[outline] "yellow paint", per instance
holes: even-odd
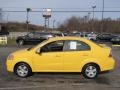
[[[7,70],[13,73],[15,65],[20,62],[24,62],[28,64],[32,69],[33,72],[81,72],[83,67],[87,64],[90,63],[94,63],[98,65],[99,65],[101,71],[111,70],[114,69],[115,61],[112,57],[109,57],[109,56],[111,49],[109,47],[105,46],[100,46],[86,39],[77,37],[57,37],[55,38],[51,38],[46,41],[43,42],[35,47],[29,51],[26,49],[18,51],[15,52],[10,55],[13,55],[13,59],[12,60],[8,60],[7,58]],[[36,51],[46,44],[58,40],[79,40],[84,42],[88,44],[91,48],[91,50],[89,51],[72,51],[56,52],[52,52],[37,54]]]

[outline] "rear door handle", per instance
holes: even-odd
[[[57,57],[61,57],[58,55],[54,56]]]

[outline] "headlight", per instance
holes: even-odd
[[[14,59],[14,55],[10,54],[7,59],[8,60],[13,60]]]

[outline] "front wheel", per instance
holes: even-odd
[[[18,43],[19,47],[20,46],[24,45],[24,41],[23,40],[19,40]]]
[[[24,63],[20,63],[16,65],[14,71],[17,76],[24,78],[28,76],[32,73],[32,71],[29,65]]]
[[[82,73],[85,78],[92,79],[96,78],[98,75],[99,70],[97,66],[93,64],[88,64],[84,66]]]

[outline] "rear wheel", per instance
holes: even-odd
[[[20,63],[16,65],[14,69],[15,74],[20,77],[24,78],[28,76],[32,73],[32,71],[29,65],[25,63]]]
[[[84,66],[82,73],[85,78],[92,79],[96,78],[98,75],[99,69],[97,65],[93,64],[88,64]]]

